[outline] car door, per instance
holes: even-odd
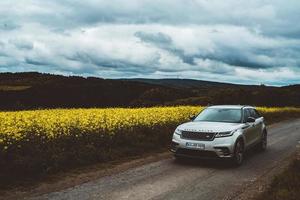
[[[250,116],[256,119],[256,120],[253,126],[254,130],[253,129],[254,133],[254,137],[253,139],[254,141],[252,142],[256,143],[260,141],[261,137],[262,133],[261,135],[263,119],[256,110],[251,108],[250,111]]]
[[[251,123],[247,122],[248,117],[250,117],[251,116],[250,111],[248,108],[244,108],[246,109],[243,109],[243,123],[245,124],[244,133],[246,146],[247,147],[251,146],[254,142],[255,137],[254,124],[255,123]]]

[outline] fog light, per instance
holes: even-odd
[[[222,155],[226,156],[230,154],[230,152],[228,148],[226,147],[215,147],[216,151],[221,155]]]

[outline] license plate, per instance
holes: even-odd
[[[205,148],[205,144],[199,143],[186,142],[186,147],[199,149],[204,150]]]

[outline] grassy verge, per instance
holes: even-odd
[[[276,176],[273,180],[268,190],[261,194],[256,200],[298,200],[300,197],[300,158],[299,158],[295,160],[294,160],[288,169],[287,169],[282,173]]]
[[[176,126],[181,123],[187,121],[189,116],[198,113],[203,107],[181,106],[177,107],[142,108],[136,109],[63,109],[12,112],[0,112],[0,188],[4,188],[17,181],[29,179],[34,179],[45,175],[78,167],[115,160],[126,157],[134,156],[156,151],[160,149],[165,149],[170,143],[172,134]],[[290,118],[300,118],[300,108],[259,108],[259,110],[266,119],[269,124],[282,120]]]

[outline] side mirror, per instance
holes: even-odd
[[[252,117],[248,117],[246,122],[250,123],[254,123],[256,120],[256,119]]]
[[[192,122],[196,117],[196,115],[190,115],[189,118]]]

